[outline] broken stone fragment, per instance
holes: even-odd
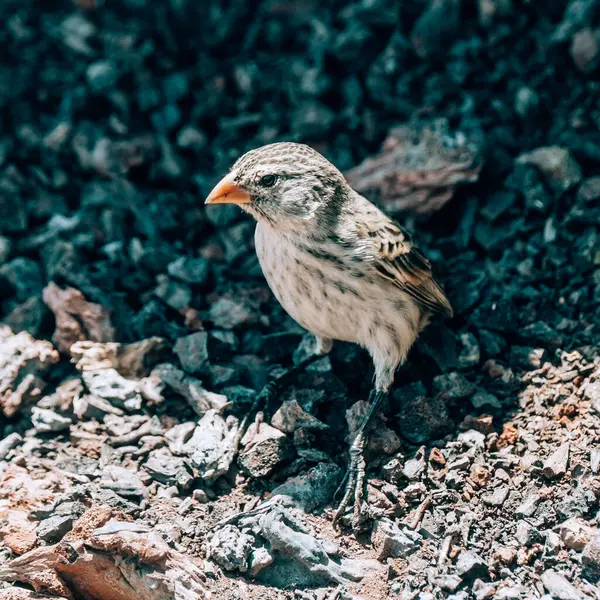
[[[70,353],[78,371],[90,371],[114,368],[123,376],[128,378],[137,379],[148,375],[151,369],[158,363],[169,355],[168,344],[162,337],[152,337],[129,344],[123,344],[114,342],[102,343],[96,343],[88,340],[76,343],[71,346]]]
[[[197,415],[202,417],[208,410],[222,410],[228,401],[226,396],[209,391],[204,388],[201,381],[191,376],[176,368],[173,364],[167,363],[163,363],[156,366],[153,370],[149,378],[155,380],[154,386],[156,389],[157,382],[168,387],[178,394],[184,397]]]
[[[0,411],[6,417],[12,417],[18,412],[23,403],[29,403],[39,396],[46,385],[41,377],[50,366],[58,362],[59,354],[49,342],[36,340],[29,334],[25,332],[14,334],[7,326],[0,326]]]
[[[219,529],[211,539],[208,546],[208,556],[214,560],[223,568],[229,571],[236,570],[243,573],[248,570],[250,554],[252,550],[254,542],[254,538],[247,534],[241,532],[238,528],[231,525],[226,525]]]
[[[40,433],[58,432],[68,430],[72,423],[71,419],[63,416],[51,410],[45,409],[36,406],[32,408],[32,413],[31,417],[35,430]]]
[[[450,132],[448,120],[438,119],[432,122],[414,121],[390,131],[378,155],[368,158],[359,165],[345,173],[350,185],[359,192],[367,195],[374,191],[378,192],[384,205],[391,210],[407,210],[423,214],[437,211],[452,197],[455,189],[460,184],[477,180],[483,163],[479,139],[474,136],[470,139],[461,132]],[[456,0],[450,0],[449,5],[457,6]],[[446,0],[441,1],[436,4],[442,6]],[[428,36],[431,41],[436,36]]]
[[[421,544],[421,535],[411,529],[405,528],[402,531],[394,522],[387,518],[383,518],[376,522],[371,537],[371,541],[376,552],[378,560],[382,561],[389,557],[396,558],[406,558],[418,550]]]
[[[263,422],[258,427],[258,431],[255,425],[251,426],[242,440],[243,449],[238,458],[238,462],[241,468],[251,476],[256,478],[268,476],[284,462],[290,459],[294,453],[293,447],[288,437],[282,432]]]
[[[600,532],[596,531],[592,538],[588,541],[583,550],[582,557],[582,564],[585,570],[591,577],[592,581],[596,582],[600,581]]]
[[[43,291],[43,297],[44,301],[54,314],[56,321],[56,327],[53,340],[61,352],[69,353],[71,347],[75,342],[87,340],[98,342],[108,342],[114,340],[115,332],[110,319],[110,312],[104,306],[87,301],[81,292],[74,288],[61,289],[54,282],[50,282]]]
[[[582,173],[581,168],[572,156],[568,149],[557,146],[550,146],[548,147],[541,147],[537,149],[519,156],[516,162],[534,165],[543,173],[550,184],[559,191],[562,192],[579,183],[582,179]]]
[[[293,502],[307,513],[311,514],[319,508],[329,503],[332,499],[342,479],[342,469],[333,463],[329,462],[321,462],[309,470],[288,480],[271,491],[271,497],[278,496],[285,496],[293,500]]]
[[[83,371],[82,378],[87,388],[91,394],[95,395],[120,408],[130,411],[140,410],[142,406],[142,398],[140,392],[139,382],[134,380],[127,379],[122,376],[113,368],[91,371]]]
[[[543,465],[543,473],[548,479],[562,477],[566,474],[568,463],[570,446],[568,442],[566,442],[547,458]]]
[[[174,352],[178,357],[184,371],[191,373],[198,373],[203,371],[209,358],[208,347],[208,333],[204,331],[200,331],[178,339],[174,347]]]
[[[177,485],[180,490],[185,491],[190,488],[194,480],[193,476],[182,458],[156,453],[149,457],[144,466],[152,478],[161,483],[168,485]]]
[[[323,430],[328,429],[328,426],[320,421],[315,417],[305,410],[300,405],[296,400],[284,401],[281,406],[272,417],[271,421],[271,425],[277,429],[285,433],[292,433],[300,427],[308,429]]]
[[[190,439],[184,446],[184,451],[190,458],[193,465],[197,467],[203,480],[211,482],[227,472],[235,457],[235,440],[239,427],[237,421],[231,420],[226,421],[215,409],[209,409],[198,423]]]

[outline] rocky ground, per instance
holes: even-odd
[[[600,95],[600,4],[593,0],[533,2],[526,0],[338,1],[193,3],[187,0],[57,1],[40,3],[4,0],[0,10],[0,598],[192,600],[197,598],[406,599],[600,598]],[[243,151],[281,138],[312,143],[347,173],[350,181],[406,224],[431,259],[456,311],[453,320],[431,325],[410,354],[369,445],[368,506],[372,518],[356,537],[347,527],[340,536],[331,527],[333,496],[344,472],[348,440],[364,412],[372,370],[365,352],[341,343],[258,415],[242,438],[244,420],[259,389],[305,353],[311,340],[285,315],[266,287],[252,248],[253,225],[235,206],[203,207],[207,191]]]

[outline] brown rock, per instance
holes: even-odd
[[[75,342],[87,340],[95,342],[108,342],[113,340],[115,336],[115,331],[112,325],[109,310],[98,304],[88,302],[80,291],[74,288],[61,289],[55,283],[50,282],[43,292],[44,301],[55,315],[56,327],[53,339],[61,352],[69,353],[71,347]]]

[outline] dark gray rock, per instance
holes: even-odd
[[[63,536],[67,534],[72,528],[74,521],[73,515],[58,515],[42,520],[36,529],[36,533],[38,538],[50,544],[55,543],[61,540]]]
[[[372,532],[371,541],[376,552],[378,560],[384,560],[389,557],[396,558],[405,558],[417,551],[421,543],[421,536],[416,532],[407,528],[402,530],[389,519],[385,518],[377,521]]]

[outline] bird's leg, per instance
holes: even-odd
[[[340,519],[351,502],[353,503],[353,514],[352,525],[355,530],[359,528],[361,517],[361,508],[364,496],[366,466],[364,451],[369,431],[382,404],[387,397],[387,392],[382,390],[374,390],[373,399],[368,412],[360,426],[349,450],[349,463],[346,475],[338,491],[345,485],[344,495],[333,519],[333,526],[337,527]]]

